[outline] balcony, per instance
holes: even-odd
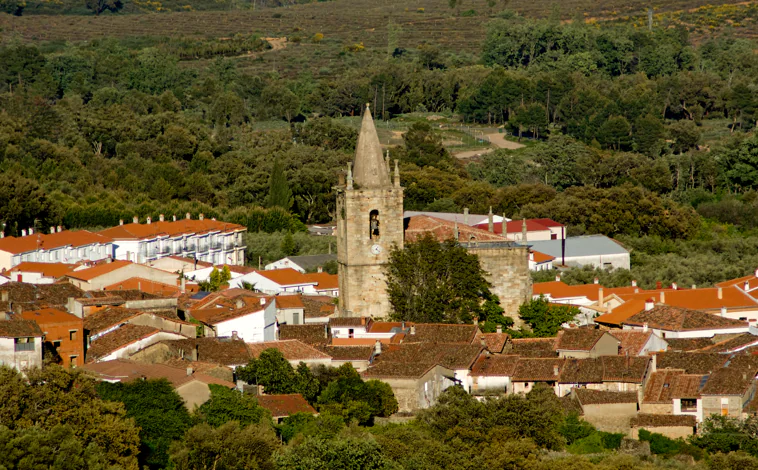
[[[196,249],[196,244],[194,243],[187,243],[185,246],[184,250],[190,252],[194,252]]]
[[[208,250],[208,244],[206,243],[200,243],[198,246],[198,252],[207,252]]]
[[[211,243],[211,249],[214,250],[221,250],[223,247],[223,243],[219,242],[215,242]]]
[[[169,254],[171,251],[171,247],[167,246],[162,246],[164,247],[161,247],[157,250],[159,254]]]

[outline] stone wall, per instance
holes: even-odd
[[[403,188],[388,187],[388,188],[367,190],[339,188],[337,199],[337,258],[340,293],[339,302],[340,311],[344,314],[352,316],[369,316],[377,318],[387,317],[390,312],[390,306],[386,290],[386,278],[385,269],[393,246],[403,248]],[[372,211],[378,211],[379,235],[372,238],[370,231],[370,215]],[[382,250],[377,254],[371,251],[375,244]]]
[[[630,427],[630,420],[637,415],[637,403],[614,403],[611,404],[583,405],[584,419],[595,426],[598,430],[606,432],[621,432],[626,434]]]
[[[487,279],[492,285],[491,291],[498,296],[505,315],[511,317],[515,323],[516,328],[523,324],[518,315],[519,306],[528,301],[532,295],[532,284],[528,261],[528,248],[510,243],[481,243],[462,243],[472,254],[476,254],[484,271],[488,273]]]
[[[671,439],[686,438],[693,435],[693,428],[688,426],[658,426],[654,427],[632,427],[629,432],[629,436],[633,439],[639,439],[639,429],[645,429],[650,432],[661,434]]]
[[[670,403],[653,403],[655,404],[647,403],[640,403],[640,413],[649,414],[673,414],[673,401]]]

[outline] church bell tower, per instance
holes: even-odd
[[[403,248],[403,192],[400,183],[397,160],[394,169],[394,182],[390,177],[390,157],[384,158],[368,104],[364,113],[353,162],[348,164],[346,182],[337,186],[337,255],[340,293],[339,302],[340,314],[344,316],[369,316],[377,318],[387,317],[390,312],[390,306],[386,290],[386,278],[385,269],[389,259],[389,253],[393,246]]]

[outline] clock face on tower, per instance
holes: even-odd
[[[379,255],[382,251],[382,247],[380,245],[376,244],[373,244],[370,249],[371,253],[375,255]]]

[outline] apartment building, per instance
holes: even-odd
[[[192,258],[217,265],[227,264],[232,265],[243,265],[245,260],[245,248],[244,235],[247,230],[244,226],[205,218],[201,213],[198,219],[193,219],[188,212],[184,219],[177,220],[175,215],[171,221],[166,221],[162,214],[155,223],[149,216],[143,225],[136,216],[131,224],[124,224],[122,220],[119,226],[103,230],[98,234],[111,238],[114,245],[114,258],[118,260],[126,260],[144,264],[170,256],[178,256]]]
[[[24,262],[47,263],[64,263],[73,264],[82,261],[99,261],[113,256],[113,240],[103,234],[89,232],[85,230],[75,231],[64,231],[61,226],[50,228],[50,233],[38,233],[34,229],[22,230],[20,237],[4,236],[0,232],[0,270],[9,270]]]

